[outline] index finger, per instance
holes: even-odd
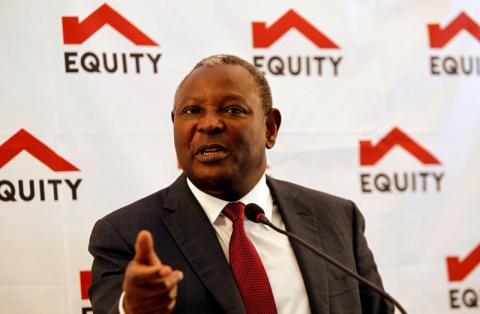
[[[135,247],[135,251],[136,251],[135,255],[134,260],[142,264],[149,265],[161,265],[160,261],[154,250],[153,244],[153,240],[152,236],[150,232],[146,230],[141,230],[138,235],[136,240]]]

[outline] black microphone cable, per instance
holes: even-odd
[[[285,235],[290,238],[292,238],[304,246],[330,263],[343,271],[353,277],[361,283],[371,288],[377,292],[384,297],[398,308],[402,314],[408,314],[405,310],[396,300],[380,287],[351,270],[331,257],[320,251],[307,242],[302,239],[294,234],[285,230],[279,228],[269,221],[264,212],[257,204],[251,203],[245,206],[245,216],[250,220],[256,223],[261,223],[266,225],[270,227],[274,230],[280,233]]]

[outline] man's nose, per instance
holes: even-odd
[[[222,132],[225,128],[225,123],[217,113],[210,112],[206,112],[199,118],[198,125],[198,130],[202,132],[209,133],[209,134]]]

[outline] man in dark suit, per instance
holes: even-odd
[[[251,64],[235,56],[221,55],[203,59],[181,82],[176,92],[172,117],[176,152],[183,174],[169,187],[121,209],[99,220],[92,231],[89,248],[94,258],[92,269],[92,284],[89,291],[94,313],[194,313],[245,313],[249,301],[239,287],[238,277],[230,266],[237,262],[228,257],[232,223],[222,210],[231,202],[257,202],[263,204],[274,222],[303,238],[350,268],[381,286],[381,280],[364,236],[364,221],[356,206],[350,201],[265,176],[266,164],[265,148],[269,149],[274,146],[281,122],[280,112],[272,106],[271,93],[264,75]],[[379,296],[336,269],[328,265],[304,248],[279,237],[269,228],[245,222],[245,230],[264,266],[276,307],[271,313],[389,313],[394,311]]]

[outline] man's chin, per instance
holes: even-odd
[[[230,183],[236,179],[230,173],[224,169],[220,169],[216,170],[211,169],[207,171],[200,171],[186,172],[187,177],[201,190],[207,189],[209,190],[214,189],[221,188],[225,189],[225,185]]]

